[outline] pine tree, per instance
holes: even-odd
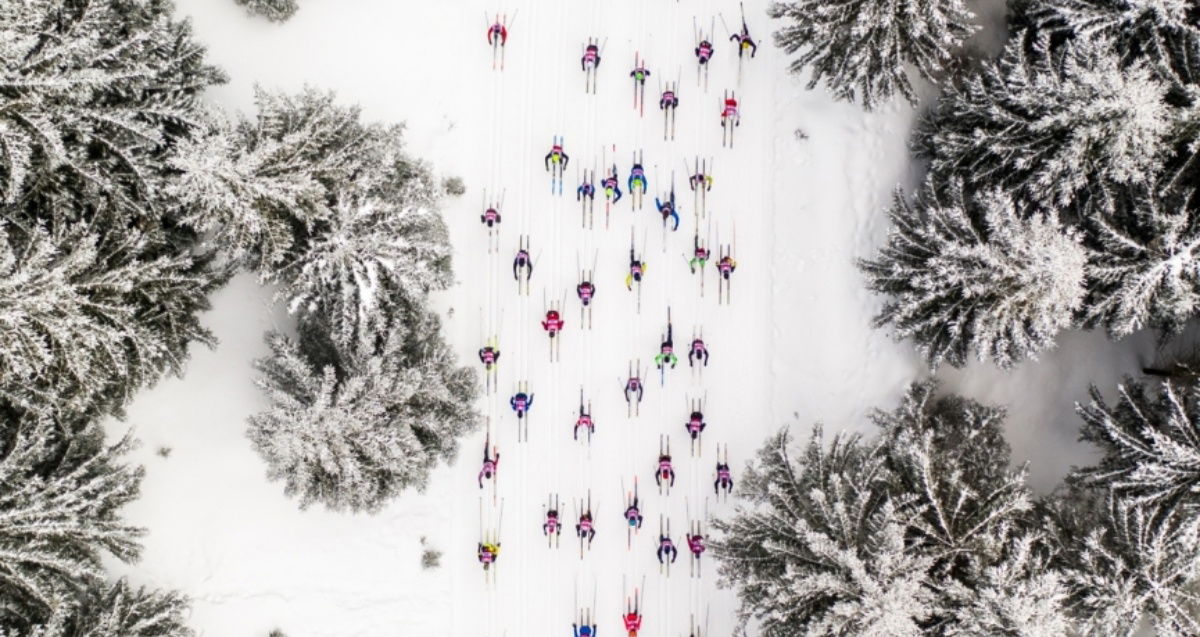
[[[1116,42],[1126,62],[1144,58],[1156,64],[1171,64],[1179,61],[1179,55],[1185,55],[1200,44],[1200,7],[1190,0],[1028,0],[1021,9],[1024,19],[1040,28],[1057,33],[1066,33],[1081,39],[1110,38]]]
[[[746,503],[738,505],[734,516],[715,522],[719,537],[712,545],[721,562],[720,571],[725,582],[737,586],[743,622],[757,617],[762,635],[767,637],[830,634],[917,635],[921,624],[932,615],[935,599],[927,574],[933,560],[904,540],[913,513],[906,500],[893,498],[888,491],[890,476],[877,449],[856,437],[837,436],[826,451],[818,426],[799,463],[790,458],[786,431],[769,439],[743,477],[741,491]]]
[[[1167,86],[1143,64],[1121,65],[1108,41],[1077,40],[1053,49],[1046,33],[1029,38],[1020,33],[1013,36],[1001,56],[952,86],[947,86],[935,109],[921,122],[916,141],[917,152],[930,160],[933,173],[962,176],[971,191],[994,187],[1049,208],[1066,206],[1084,194],[1099,197],[1109,188],[1153,183],[1167,155],[1177,112],[1166,103]]]
[[[1092,387],[1090,405],[1077,405],[1077,411],[1083,420],[1082,438],[1100,447],[1103,454],[1096,464],[1078,469],[1072,474],[1074,478],[1084,484],[1111,492],[1118,500],[1140,506],[1158,506],[1166,510],[1181,509],[1185,515],[1194,516],[1200,513],[1200,422],[1200,385],[1164,382],[1152,389],[1128,379],[1118,389],[1119,400],[1111,406],[1104,400],[1098,388]]]
[[[1113,337],[1122,337],[1149,326],[1169,332],[1180,332],[1200,307],[1200,212],[1192,199],[1193,192],[1156,192],[1137,188],[1111,201],[1113,213],[1108,215],[1096,209],[1086,216],[1089,239],[1096,247],[1091,252],[1085,322],[1088,327],[1103,326]]]
[[[932,367],[944,362],[957,366],[965,365],[973,349],[977,358],[1008,367],[1051,347],[1058,332],[1071,326],[1084,296],[1085,252],[1075,234],[1061,227],[1053,215],[1035,213],[1024,219],[1011,198],[997,190],[966,199],[959,183],[953,183],[941,194],[928,185],[914,206],[897,193],[890,213],[894,225],[879,257],[859,262],[872,290],[890,295],[875,323],[892,328],[897,338],[912,337]]]
[[[113,230],[102,236],[73,223],[60,231],[33,225],[0,222],[0,366],[6,373],[0,376],[0,402],[48,415],[63,412],[88,415],[119,411],[137,389],[154,383],[164,371],[181,372],[190,342],[213,343],[212,335],[200,325],[196,314],[209,307],[207,295],[225,279],[208,269],[206,258],[180,254],[153,236],[134,229]]]
[[[56,607],[53,615],[45,623],[26,627],[7,633],[0,627],[0,636],[47,637],[190,637],[196,634],[183,623],[189,607],[189,600],[179,593],[154,591],[143,588],[133,590],[124,578],[111,585],[95,585],[84,594],[81,600],[66,598]]]
[[[137,497],[144,470],[122,464],[122,457],[134,443],[128,435],[107,449],[103,445],[103,430],[94,424],[73,435],[62,433],[63,425],[46,419],[19,418],[6,413],[0,427],[0,608],[18,609],[29,622],[45,621],[65,599],[71,599],[103,581],[102,552],[124,561],[134,560],[141,550],[137,540],[143,530],[125,524],[118,515],[121,507]]]
[[[457,451],[457,438],[477,424],[472,406],[477,390],[473,371],[457,367],[451,349],[441,341],[438,322],[433,315],[422,311],[410,313],[383,326],[377,350],[359,341],[360,351],[342,352],[333,342],[322,342],[329,328],[303,324],[299,342],[274,334],[267,339],[273,353],[256,364],[263,375],[259,382],[271,404],[267,411],[251,417],[249,435],[255,447],[268,463],[270,477],[284,481],[287,494],[300,497],[302,508],[319,501],[331,510],[376,511],[406,487],[423,488],[435,462],[451,459]]]
[[[951,59],[952,52],[974,32],[973,15],[962,0],[794,0],[773,3],[768,10],[771,17],[785,20],[785,24],[775,35],[776,43],[790,54],[800,53],[789,65],[794,74],[811,69],[810,89],[824,81],[838,99],[861,102],[868,109],[890,100],[897,92],[913,104],[918,100],[910,74],[913,70],[923,79],[934,80]]]
[[[279,22],[285,21],[294,15],[298,8],[296,0],[235,0],[238,4],[244,6],[249,14],[262,16],[272,21]]]
[[[84,214],[95,201],[107,202],[106,209],[143,217],[162,182],[170,177],[163,169],[161,160],[171,152],[171,141],[185,135],[196,123],[197,98],[207,86],[223,81],[221,73],[204,63],[203,49],[192,40],[188,23],[172,21],[173,5],[163,0],[114,0],[106,2],[63,2],[59,0],[28,0],[0,5],[0,65],[0,188],[0,199],[6,204],[50,200],[44,210],[66,205]]]
[[[1071,490],[1053,512],[1061,544],[1057,559],[1070,591],[1069,607],[1080,634],[1129,635],[1139,634],[1141,623],[1148,617],[1158,635],[1193,635],[1200,632],[1200,594],[1200,517],[1183,515],[1180,511],[1116,500],[1103,491]]]

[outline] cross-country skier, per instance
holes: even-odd
[[[584,181],[577,189],[577,201],[580,201],[585,198],[593,201],[595,194],[595,187],[593,183],[589,181]]]
[[[636,402],[640,403],[642,401],[644,389],[640,378],[632,375],[627,381],[624,390],[624,394],[626,402],[630,402],[632,398],[636,397]]]
[[[697,186],[703,186],[706,191],[711,191],[714,179],[711,175],[707,175],[702,172],[697,172],[696,174],[690,175],[688,179],[690,189],[694,191],[696,190]]]
[[[614,204],[620,200],[622,193],[619,187],[618,173],[615,163],[611,170],[611,174],[601,181],[601,185],[604,190],[607,197],[611,199]]]
[[[513,261],[513,274],[515,280],[520,281],[520,271],[524,270],[526,281],[531,277],[533,265],[531,257],[527,249],[521,247],[518,251]]]
[[[656,472],[656,482],[661,488],[663,480],[668,480],[671,487],[674,486],[675,478],[675,473],[672,464],[671,455],[665,453],[659,455],[658,462],[658,468]]]
[[[756,55],[757,45],[750,35],[746,23],[743,21],[742,31],[731,35],[730,40],[738,42],[739,46],[738,54],[740,58],[745,51],[749,51],[752,58]]]
[[[589,43],[586,47],[585,51],[581,59],[581,70],[588,71],[589,65],[593,68],[598,68],[601,61],[600,51],[599,46],[594,43]]]
[[[703,65],[708,63],[712,56],[714,51],[712,43],[708,40],[704,38],[697,46],[693,52],[697,56],[699,64]]]
[[[643,521],[643,517],[640,513],[638,496],[634,496],[633,501],[629,507],[624,511],[624,517],[630,527],[640,529]]]
[[[574,637],[597,637],[596,624],[579,626],[573,623],[572,625],[575,631]]]
[[[693,340],[689,349],[688,358],[690,367],[694,366],[694,361],[702,361],[704,366],[708,365],[709,353],[705,344],[701,338],[698,337]]]
[[[642,622],[642,617],[640,613],[640,609],[635,605],[632,609],[627,609],[628,611],[623,617],[624,625],[629,637],[638,637],[638,631],[640,630]]]
[[[501,222],[501,216],[498,211],[494,206],[489,206],[481,216],[481,222],[485,224],[489,229]]]
[[[689,261],[689,268],[691,273],[694,274],[698,266],[702,271],[711,255],[708,248],[700,245],[697,233],[694,237],[694,251],[693,256]]]
[[[669,363],[672,369],[677,365],[678,357],[673,352],[673,326],[669,321],[666,339],[660,346],[660,353],[655,356],[655,360],[656,368],[661,369],[665,363]]]
[[[583,306],[588,306],[595,295],[596,290],[594,284],[589,281],[583,281],[577,285],[577,294],[580,299]]]
[[[726,255],[719,260],[716,266],[721,275],[725,280],[729,280],[731,273],[736,270],[736,261],[731,256]]]
[[[479,350],[479,358],[484,365],[486,370],[490,371],[493,366],[497,363],[501,352],[496,348],[490,345],[489,345]]]
[[[661,110],[665,110],[667,108],[677,108],[679,104],[679,100],[676,93],[672,90],[668,89],[663,91],[661,96],[659,105]]]
[[[531,407],[535,396],[522,391],[513,395],[510,399],[510,407],[516,412],[518,419],[522,419]]]
[[[630,193],[634,193],[635,187],[640,190],[643,195],[648,187],[648,181],[646,177],[643,165],[639,162],[634,162],[631,172],[627,180],[627,186]]]
[[[564,322],[557,310],[552,309],[547,311],[545,320],[541,322],[544,329],[548,334],[550,338],[554,338],[559,331],[563,328]]]
[[[738,108],[738,103],[735,97],[731,96],[727,96],[724,100],[724,105],[721,117],[721,123],[723,127],[727,121],[732,120],[735,126],[740,126],[740,116]]]
[[[645,272],[647,267],[641,260],[637,259],[634,249],[631,246],[630,257],[629,272],[626,277],[625,283],[628,290],[632,290],[632,286],[633,282],[640,282]]]
[[[478,477],[479,488],[483,489],[483,479],[491,479],[498,471],[498,464],[500,455],[497,450],[494,457],[491,457],[489,448],[485,444],[483,462],[481,470]]]
[[[700,556],[706,549],[703,536],[699,534],[689,534],[686,535],[688,547],[691,552],[697,560],[701,557]]]
[[[714,483],[714,493],[719,494],[721,489],[725,490],[727,494],[731,493],[733,488],[733,481],[730,468],[728,463],[718,461],[716,467],[717,477]]]
[[[685,429],[688,433],[692,440],[696,440],[700,434],[707,426],[702,412],[698,411],[692,411],[688,421],[685,425]]]
[[[644,65],[639,65],[630,72],[630,77],[634,79],[636,83],[644,85],[646,78],[650,76],[651,72],[644,67]]]
[[[574,426],[573,438],[578,441],[578,429],[581,427],[587,428],[590,437],[594,432],[594,422],[590,414],[586,410],[581,400],[578,416]]]
[[[489,46],[494,43],[494,39],[498,37],[501,46],[506,45],[507,35],[507,30],[504,24],[500,22],[495,22],[488,30],[487,38]]]
[[[483,566],[484,570],[488,570],[491,564],[497,560],[500,550],[500,543],[482,543],[478,543],[477,552],[478,559]]]
[[[548,509],[546,515],[546,519],[543,525],[543,533],[547,536],[557,536],[561,535],[562,526],[557,509]]]
[[[556,165],[561,164],[561,169],[565,170],[569,162],[569,156],[565,154],[561,143],[555,143],[545,157],[544,162],[546,170],[549,171],[551,162]]]
[[[590,511],[586,511],[580,515],[579,521],[575,527],[578,536],[582,539],[588,539],[589,545],[594,538],[596,533],[593,523],[592,515]]]
[[[664,556],[669,557],[669,562],[674,563],[677,558],[677,549],[671,539],[665,535],[660,535],[658,548],[656,552],[659,563],[664,564]]]
[[[676,208],[675,195],[673,189],[669,195],[667,202],[661,202],[657,196],[655,199],[655,205],[663,219],[664,225],[668,218],[672,219],[674,223],[672,230],[677,232],[680,221]]]

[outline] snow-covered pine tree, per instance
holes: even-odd
[[[1111,215],[1094,208],[1085,217],[1087,235],[1094,247],[1090,252],[1084,320],[1088,327],[1103,326],[1113,337],[1122,337],[1144,328],[1156,328],[1169,332],[1179,332],[1200,308],[1200,216],[1194,190],[1157,192],[1137,187],[1112,198],[1105,206],[1112,209]]]
[[[310,239],[327,235],[335,217],[353,208],[348,199],[360,200],[368,193],[377,193],[396,177],[395,166],[405,161],[401,139],[402,127],[361,123],[359,108],[338,106],[333,93],[308,89],[293,95],[257,89],[255,95],[257,118],[234,125],[218,113],[211,113],[203,133],[182,142],[171,166],[181,173],[170,189],[182,223],[208,235],[214,245],[236,262],[257,269],[263,280],[278,281],[280,269],[310,250]],[[392,205],[401,206],[409,202],[393,200]]]
[[[770,438],[742,476],[740,491],[744,504],[738,504],[734,516],[716,521],[717,538],[712,546],[721,563],[722,581],[736,587],[741,604],[740,616],[744,622],[755,618],[764,637],[831,634],[920,635],[920,625],[934,614],[936,596],[926,575],[934,560],[905,541],[907,530],[917,512],[907,499],[889,494],[891,478],[876,447],[854,436],[836,436],[827,450],[817,426],[800,461],[791,459],[786,430]]]
[[[7,632],[0,626],[0,637],[190,637],[196,634],[183,623],[190,604],[186,597],[178,593],[143,589],[133,590],[124,578],[110,585],[100,584],[92,586],[80,599],[64,598],[47,621],[36,625],[26,626]]]
[[[143,470],[124,464],[122,458],[134,442],[128,434],[110,447],[103,446],[103,429],[91,424],[75,435],[63,434],[63,429],[71,428],[47,419],[21,418],[6,411],[0,421],[0,609],[16,613],[30,622],[45,622],[53,613],[55,605],[82,594],[88,587],[104,583],[102,552],[129,562],[139,555],[141,530],[124,523],[119,516],[121,507],[138,496]]]
[[[33,202],[58,213],[64,204],[85,216],[90,206],[107,201],[106,210],[144,218],[162,180],[170,178],[161,161],[172,152],[170,141],[188,132],[195,123],[198,96],[208,86],[224,80],[220,72],[205,63],[203,49],[192,39],[188,23],[173,21],[173,4],[165,1],[115,0],[104,2],[64,2],[60,0],[28,0],[0,3],[0,185],[0,198],[4,203]]]
[[[942,176],[961,175],[971,192],[997,186],[1016,196],[1052,208],[1061,208],[1086,193],[1099,197],[1110,187],[1153,183],[1169,151],[1177,112],[1166,103],[1167,86],[1143,64],[1121,65],[1109,41],[1077,40],[1054,48],[1045,32],[1030,38],[1015,33],[999,58],[946,88],[937,105],[921,122],[914,142],[918,154],[930,159],[931,171]]]
[[[6,223],[0,218],[0,369],[0,402],[43,414],[71,413],[89,416],[119,411],[137,389],[154,383],[165,371],[181,372],[190,341],[213,343],[212,335],[198,323],[197,313],[209,307],[207,296],[224,279],[208,270],[205,258],[180,254],[151,235],[132,228],[115,229],[100,237],[75,223],[57,231],[31,224]]]
[[[235,0],[238,4],[243,6],[249,14],[262,16],[272,21],[279,22],[285,21],[294,15],[298,8],[296,0]]]
[[[789,65],[794,73],[811,70],[810,89],[824,81],[836,98],[848,101],[859,101],[868,109],[890,100],[897,92],[913,104],[918,100],[911,72],[927,80],[935,80],[950,60],[953,52],[978,28],[972,23],[974,17],[962,0],[794,0],[772,3],[768,10],[770,17],[786,21],[775,35],[776,43],[790,54],[800,53]]]
[[[1200,635],[1200,593],[1200,516],[1186,515],[1179,509],[1165,509],[1152,504],[1140,505],[1115,499],[1101,489],[1071,489],[1057,503],[1052,515],[1058,535],[1057,568],[1062,570],[1070,593],[1068,606],[1077,626],[1076,634],[1099,635],[1137,635],[1148,618],[1156,635]]]
[[[1071,476],[1086,486],[1106,489],[1118,500],[1135,504],[1159,506],[1166,510],[1179,508],[1184,515],[1195,516],[1200,513],[1200,384],[1163,382],[1151,388],[1128,379],[1118,387],[1118,400],[1111,406],[1104,400],[1098,388],[1092,387],[1090,404],[1075,407],[1083,420],[1082,438],[1098,446],[1103,453],[1096,464],[1076,469]]]
[[[1084,296],[1086,253],[1074,233],[1063,228],[1050,213],[1021,214],[1012,198],[997,190],[966,198],[961,184],[954,181],[941,190],[928,183],[914,205],[897,192],[890,214],[894,223],[886,244],[876,259],[859,262],[871,289],[889,296],[875,324],[892,328],[897,338],[912,337],[933,368],[943,362],[962,367],[973,353],[1006,368],[1051,347],[1058,332],[1071,326]]]
[[[1110,38],[1118,45],[1123,59],[1127,62],[1144,58],[1155,64],[1174,65],[1200,45],[1200,7],[1192,0],[1025,0],[1017,6],[1021,18],[1038,27],[1051,32],[1066,33],[1081,39]]]
[[[476,425],[472,404],[477,392],[474,371],[457,366],[452,351],[442,342],[437,317],[423,310],[413,310],[382,326],[377,347],[361,341],[353,343],[361,349],[345,352],[326,340],[330,328],[302,323],[299,342],[272,333],[268,339],[272,354],[256,364],[263,375],[258,382],[272,404],[267,411],[251,417],[248,435],[268,464],[270,477],[284,481],[287,494],[300,497],[302,508],[319,501],[331,510],[376,511],[406,487],[423,488],[434,463],[455,456],[458,437]]]

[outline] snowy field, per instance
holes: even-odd
[[[487,588],[475,557],[481,502],[476,480],[485,431],[467,438],[455,465],[437,469],[427,492],[409,494],[375,516],[302,511],[265,477],[265,467],[244,436],[246,417],[263,408],[250,361],[267,353],[262,334],[289,321],[251,277],[239,277],[217,295],[205,322],[222,341],[216,351],[196,350],[183,379],[166,379],[131,405],[127,423],[112,423],[114,434],[132,424],[143,444],[134,458],[147,466],[143,497],[126,508],[129,521],[149,528],[141,563],[111,567],[139,583],[182,590],[194,599],[191,623],[203,636],[264,636],[276,626],[292,637],[379,635],[567,635],[578,605],[592,605],[608,636],[621,629],[622,587],[646,579],[644,635],[686,635],[689,615],[709,616],[709,635],[731,634],[735,597],[717,588],[714,565],[706,555],[702,579],[689,579],[683,534],[687,509],[723,513],[712,495],[715,443],[727,443],[735,475],[768,433],[785,424],[824,422],[828,431],[871,429],[865,417],[873,407],[892,407],[908,382],[927,373],[911,346],[869,326],[879,302],[865,291],[852,260],[871,253],[888,231],[884,210],[895,186],[912,187],[919,172],[905,149],[915,112],[898,102],[867,114],[785,74],[786,59],[770,43],[764,1],[746,2],[747,21],[760,43],[758,57],[746,61],[739,86],[735,48],[717,19],[717,48],[706,94],[696,86],[692,16],[706,26],[718,12],[736,29],[738,6],[730,1],[512,2],[502,7],[484,2],[401,3],[390,0],[306,0],[293,20],[281,26],[247,18],[231,0],[177,0],[231,83],[212,91],[213,102],[250,113],[253,84],[296,91],[306,84],[337,91],[342,101],[362,104],[366,121],[408,122],[410,151],[467,182],[468,194],[446,202],[458,284],[437,299],[462,362],[478,368],[475,353],[490,331],[500,333],[499,390],[480,401],[502,455],[498,485],[504,509],[496,584]],[[1111,344],[1101,333],[1076,333],[1059,338],[1060,348],[1005,374],[986,364],[942,373],[945,388],[1010,408],[1009,437],[1017,461],[1029,461],[1034,487],[1048,488],[1088,451],[1076,443],[1077,421],[1071,409],[1092,381],[1108,389],[1153,353],[1146,335]],[[717,305],[713,269],[709,269],[704,298],[685,261],[696,223],[682,163],[698,156],[714,158],[714,181],[700,235],[737,243],[732,305]],[[627,192],[604,229],[604,201],[597,198],[595,229],[583,230],[574,194],[577,167],[590,169],[614,144],[623,191],[633,149],[643,149],[650,188],[643,210],[632,211]],[[539,529],[547,493],[559,493],[566,524],[575,524],[571,503],[590,491],[599,535],[582,561],[569,526],[558,550],[548,549]],[[661,382],[652,365],[670,306],[679,353],[701,326],[713,358],[701,378],[684,361]],[[512,23],[504,73],[492,72],[484,14],[506,10]],[[660,433],[670,435],[679,476],[671,496],[661,498],[651,483]],[[663,142],[656,82],[682,77],[676,140]],[[639,479],[646,526],[627,552],[619,491]],[[479,217],[483,190],[505,192],[498,254],[490,254]],[[563,196],[552,196],[542,161],[554,135],[563,135],[570,159]],[[575,290],[578,263],[590,264],[596,254],[594,329],[582,330]],[[654,552],[659,513],[669,516],[681,555],[669,578],[661,577]],[[536,261],[530,296],[519,296],[510,269],[519,234],[529,234]],[[597,96],[585,96],[578,55],[589,35],[605,41]],[[648,368],[646,395],[637,418],[627,418],[621,387],[631,358]],[[702,456],[690,457],[684,431],[687,397],[707,397]],[[635,296],[623,289],[631,227],[648,266],[639,315]],[[528,443],[519,443],[508,397],[523,379],[535,395]],[[722,148],[718,98],[735,88],[743,111],[734,149]],[[565,299],[560,363],[549,364],[543,299]],[[666,192],[673,172],[682,210],[680,230],[664,237],[652,198]],[[590,447],[570,439],[581,386],[591,401],[598,430]],[[632,108],[630,71],[637,51],[651,70],[644,118]],[[422,571],[420,537],[443,552],[442,567]],[[998,0],[979,4],[993,30],[1003,17]],[[488,487],[487,517],[495,517]]]

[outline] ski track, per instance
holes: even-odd
[[[592,3],[590,20],[578,18],[567,5],[518,0],[500,6],[475,0],[417,5],[379,0],[308,0],[285,26],[248,19],[231,0],[176,0],[215,62],[232,80],[209,94],[220,105],[252,114],[252,83],[291,91],[309,85],[336,90],[344,103],[361,103],[365,121],[407,122],[409,149],[445,173],[464,177],[469,193],[444,204],[455,259],[456,285],[433,298],[462,363],[481,370],[475,354],[490,333],[499,335],[498,391],[480,397],[481,429],[463,440],[457,460],[434,470],[425,493],[410,493],[374,516],[302,510],[272,481],[244,436],[245,418],[264,408],[250,361],[267,353],[261,337],[269,329],[288,329],[289,320],[251,276],[242,275],[216,294],[204,322],[222,342],[215,351],[196,349],[184,378],[166,378],[131,405],[127,422],[109,425],[114,436],[133,424],[143,444],[131,457],[148,468],[141,498],[126,507],[129,521],[149,528],[141,563],[108,565],[135,584],[180,589],[194,598],[190,622],[201,636],[259,637],[277,626],[293,637],[335,637],[410,634],[469,636],[566,635],[581,605],[595,604],[595,621],[619,633],[624,591],[646,576],[643,634],[675,636],[712,611],[705,637],[732,634],[736,601],[731,591],[717,589],[716,565],[706,553],[702,579],[687,578],[685,502],[719,516],[733,507],[712,499],[716,442],[728,443],[735,482],[767,433],[792,422],[802,438],[812,422],[825,422],[827,433],[870,429],[864,418],[872,408],[893,406],[908,382],[929,373],[911,347],[870,326],[881,300],[865,291],[852,260],[871,254],[887,235],[886,207],[897,184],[911,191],[918,174],[905,149],[915,112],[899,101],[868,114],[786,74],[786,61],[770,40],[764,0],[747,2],[747,18],[761,48],[738,83],[736,50],[719,18],[707,95],[695,86],[690,21],[719,13],[736,29],[736,2]],[[1034,485],[1046,489],[1073,463],[1087,460],[1070,403],[1085,399],[1089,381],[1109,390],[1153,350],[1153,338],[1141,334],[1117,344],[1094,332],[1061,337],[1059,349],[1007,373],[982,364],[939,373],[947,389],[1010,407],[1008,434],[1016,462],[1029,461]],[[665,248],[653,198],[668,192],[671,172],[699,155],[716,159],[707,209],[713,219],[712,252],[738,232],[732,307],[716,305],[716,270],[710,261],[703,300],[683,258],[691,249],[694,203],[683,173],[675,174],[682,226]],[[643,210],[632,212],[630,192],[612,209],[611,229],[604,230],[604,195],[597,197],[595,230],[580,229],[574,170],[566,170],[562,197],[550,196],[542,159],[556,133],[579,171],[614,143],[623,191],[633,149],[643,148],[651,181]],[[488,421],[502,457],[497,486],[505,504],[495,587],[486,587],[475,553],[481,495],[490,520],[499,513],[475,482]],[[701,380],[692,380],[685,358],[661,388],[652,364],[670,304],[678,352],[686,352],[693,328],[702,327],[713,357]],[[549,365],[539,297],[563,298],[562,362]],[[620,488],[638,475],[644,524],[631,552],[625,549]],[[504,73],[491,71],[484,16],[507,12],[511,25]],[[593,331],[582,330],[574,284],[593,254],[598,254]],[[670,497],[660,497],[652,481],[659,433],[670,434],[678,479]],[[519,233],[531,235],[535,269],[529,297],[517,296],[510,268]],[[597,532],[594,548],[580,561],[572,508],[591,488]],[[660,577],[654,553],[659,512],[668,515],[680,556],[669,579]],[[578,55],[589,34],[605,44],[596,96],[584,96]],[[700,460],[688,453],[685,399],[706,395],[707,428]],[[680,77],[677,139],[664,143],[656,87]],[[497,253],[490,254],[478,207],[484,190],[505,194]],[[720,92],[736,87],[743,117],[732,150],[720,147]],[[631,224],[647,265],[640,315],[634,294],[623,289]],[[621,389],[630,360],[641,360],[647,391],[638,417],[626,418]],[[527,443],[518,443],[508,397],[521,379],[535,396]],[[650,68],[645,118],[631,111],[629,70],[636,50]],[[541,533],[543,501],[558,492],[564,529],[561,549],[549,550]],[[570,438],[581,385],[597,423],[591,448]],[[441,568],[420,570],[421,536],[443,552]],[[175,450],[166,460],[153,453],[160,445]]]

